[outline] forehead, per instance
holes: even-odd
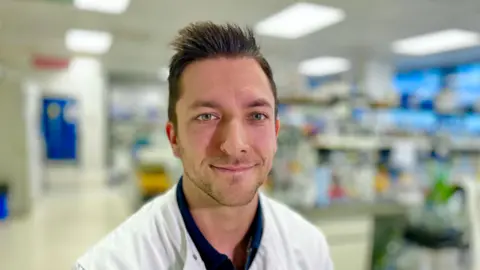
[[[181,78],[181,89],[182,93],[179,102],[186,106],[200,99],[209,100],[213,100],[225,103],[236,101],[244,101],[249,102],[249,99],[256,99],[261,98],[268,101],[273,108],[274,102],[274,98],[270,83],[268,78],[256,60],[252,58],[244,57],[238,58],[220,58],[208,59],[195,62],[189,65],[184,71]]]

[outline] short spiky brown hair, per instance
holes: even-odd
[[[192,63],[201,60],[219,57],[251,57],[256,60],[269,80],[275,100],[275,116],[277,113],[277,108],[278,102],[276,85],[273,79],[272,69],[267,61],[260,52],[254,33],[250,28],[243,28],[234,24],[217,24],[210,22],[197,22],[189,25],[179,31],[178,35],[172,43],[175,53],[170,62],[168,84],[169,82],[169,92],[168,119],[177,127],[176,104],[181,95],[180,82],[181,76],[186,67]]]

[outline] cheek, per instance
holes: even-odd
[[[276,143],[276,139],[275,130],[268,128],[262,128],[260,129],[256,129],[252,132],[251,137],[252,147],[253,145],[255,149],[258,149],[264,158],[269,158],[275,154],[277,145]]]
[[[180,141],[183,147],[188,149],[193,154],[200,154],[204,153],[207,149],[212,137],[212,132],[210,128],[200,127],[197,126],[193,127],[187,127],[183,133]]]

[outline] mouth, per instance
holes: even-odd
[[[257,165],[210,165],[211,168],[218,171],[225,173],[241,173],[249,170],[255,167]]]

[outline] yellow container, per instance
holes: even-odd
[[[155,169],[141,169],[137,172],[137,176],[139,180],[140,189],[142,194],[145,195],[151,196],[163,193],[168,190],[171,186],[171,182],[168,176],[162,168],[157,168]]]

